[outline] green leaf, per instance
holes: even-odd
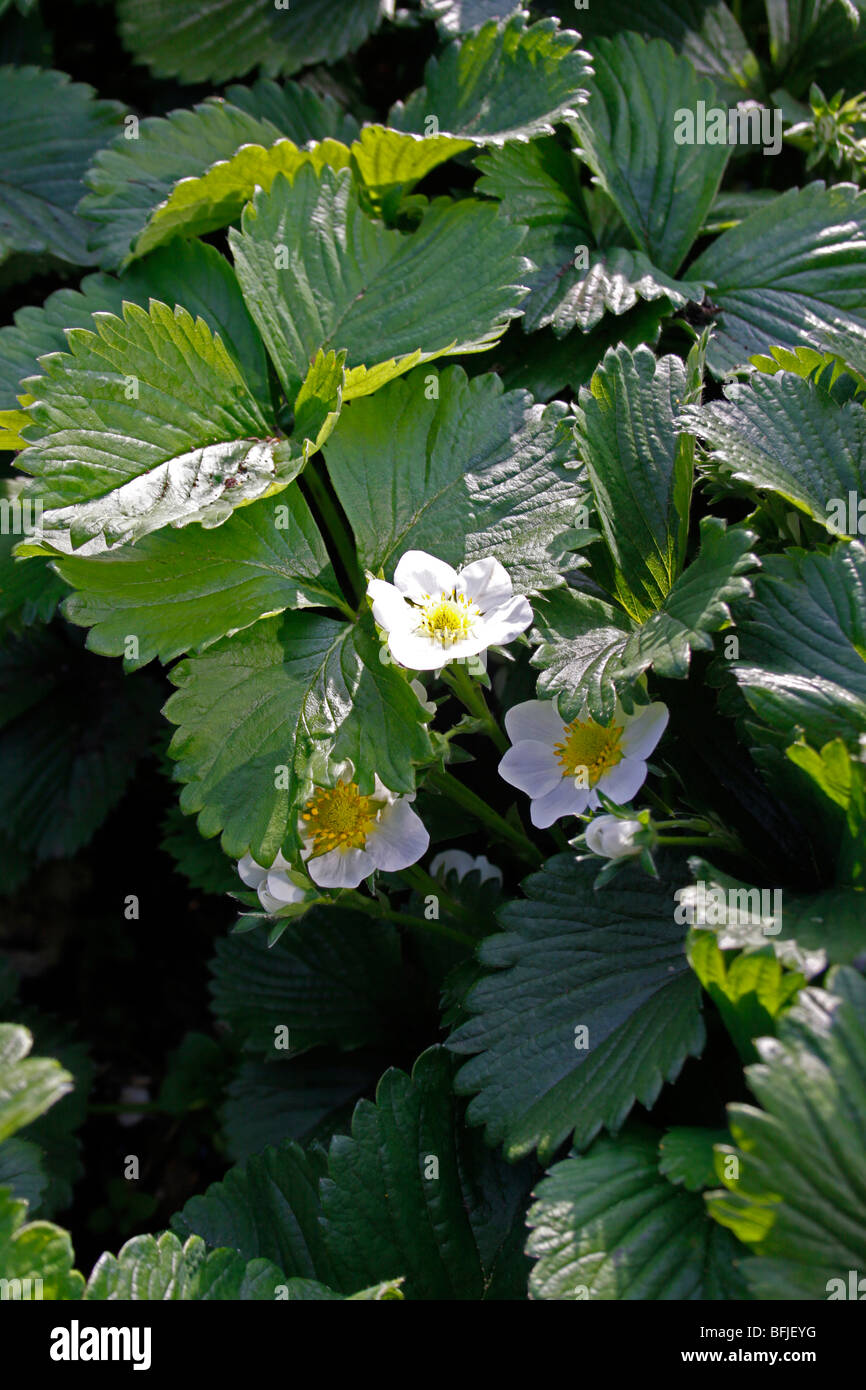
[[[223,1113],[223,1128],[228,1152],[233,1159],[240,1160],[288,1138],[305,1142],[312,1138],[329,1138],[336,1128],[347,1128],[355,1102],[362,1093],[374,1086],[382,1070],[381,1058],[365,1051],[352,1058],[325,1056],[305,1056],[279,1062],[251,1060],[243,1061],[228,1088]]]
[[[866,493],[866,412],[860,403],[837,404],[830,391],[823,385],[785,370],[772,375],[753,375],[748,385],[733,383],[724,387],[725,400],[686,409],[684,417],[709,450],[709,476],[725,485],[743,484],[760,492],[774,492],[838,534],[857,534],[856,506],[852,531],[848,515],[849,492]]]
[[[0,506],[9,523],[0,529],[0,633],[17,632],[36,623],[47,623],[52,617],[60,601],[68,591],[66,584],[52,571],[44,557],[17,560],[12,552],[21,538],[23,527],[18,524],[37,519],[34,508],[29,515],[19,500],[23,480],[4,479],[0,483]]]
[[[14,1299],[75,1300],[81,1297],[84,1286],[83,1276],[72,1268],[74,1256],[68,1232],[46,1221],[25,1222],[28,1203],[13,1198],[8,1188],[0,1189],[0,1278],[9,1281],[7,1297]],[[31,1281],[18,1285],[13,1281]]]
[[[502,144],[509,140],[525,140],[553,132],[554,123],[572,114],[587,95],[583,85],[589,72],[588,55],[575,47],[579,36],[571,30],[560,31],[556,20],[544,19],[527,27],[524,17],[518,14],[503,23],[490,22],[460,42],[451,43],[439,57],[431,57],[425,69],[425,84],[404,102],[397,102],[388,115],[388,124],[398,129],[430,134],[429,117],[435,117],[436,131],[469,139],[478,144]]]
[[[101,556],[65,557],[57,562],[58,573],[76,590],[63,607],[66,618],[90,629],[87,646],[104,655],[127,655],[127,669],[135,669],[157,656],[164,662],[192,649],[203,650],[221,637],[249,627],[262,617],[291,607],[346,606],[323,541],[297,484],[292,484],[275,498],[265,498],[239,509],[216,530],[197,527],[161,532]],[[129,635],[137,637],[138,655],[129,657]]]
[[[607,722],[613,717],[619,688],[617,682],[623,655],[632,627],[622,609],[571,588],[562,588],[544,596],[534,605],[535,623],[529,638],[537,646],[531,660],[542,672],[538,680],[538,695],[558,698],[563,720],[579,716],[585,704],[591,717]]]
[[[690,963],[705,989],[716,1005],[741,1057],[746,1061],[757,1060],[754,1039],[764,1034],[775,1032],[775,1021],[806,982],[802,975],[784,969],[770,945],[766,943],[755,952],[739,954],[728,960],[719,948],[716,934],[710,929],[691,932],[687,949]]]
[[[274,946],[268,947],[263,932],[232,934],[217,941],[211,988],[215,1016],[229,1027],[245,1049],[269,1060],[275,1071],[285,1069],[284,1052],[276,1050],[284,1029],[288,1029],[287,1044],[293,1054],[314,1046],[330,1046],[342,1051],[386,1040],[403,1014],[402,1000],[406,992],[398,936],[392,924],[372,921],[361,914],[335,909],[313,908],[297,922],[290,922]]]
[[[291,478],[291,448],[278,440],[231,357],[203,321],[194,322],[187,310],[152,301],[149,312],[127,303],[121,319],[111,315],[96,316],[96,333],[77,328],[68,334],[70,352],[41,359],[45,374],[26,383],[36,398],[29,411],[40,434],[20,458],[21,466],[39,479],[28,490],[43,501],[43,541],[69,553],[86,545],[92,554],[167,526],[199,521],[211,527],[226,519],[234,507],[281,486]]]
[[[858,26],[858,5],[850,0],[765,0],[770,38],[770,52],[777,74],[784,74],[787,85],[797,88],[812,77],[816,66],[838,61],[841,50],[847,53],[862,39],[862,12],[860,33],[855,37]]]
[[[114,269],[127,257],[155,212],[179,186],[197,182],[213,165],[224,169],[242,146],[271,146],[281,139],[301,146],[312,140],[345,141],[357,134],[357,124],[328,97],[323,98],[293,82],[281,87],[270,81],[259,81],[251,87],[230,87],[225,99],[212,97],[191,109],[174,110],[166,117],[148,117],[138,124],[136,138],[128,138],[125,131],[99,152],[85,175],[91,191],[82,201],[81,209],[95,225],[91,245],[102,265]]]
[[[525,1296],[526,1268],[520,1247],[517,1217],[522,1211],[529,1176],[525,1169],[510,1169],[462,1127],[451,1089],[451,1068],[446,1052],[437,1047],[426,1051],[416,1062],[411,1078],[397,1069],[388,1070],[378,1086],[375,1103],[364,1100],[355,1108],[351,1136],[335,1136],[329,1151],[329,1175],[322,1184],[322,1212],[328,1247],[343,1289],[377,1278],[386,1268],[399,1268],[405,1273],[407,1297],[417,1299],[517,1299]]]
[[[624,33],[613,40],[598,39],[593,52],[595,75],[588,81],[590,99],[572,121],[584,159],[623,217],[635,243],[662,272],[675,276],[693,244],[716,195],[729,155],[728,146],[676,142],[677,112],[695,110],[699,101],[713,107],[717,97],[713,83],[696,75],[690,62],[660,40],[645,41],[633,33]]]
[[[120,316],[125,300],[147,309],[151,296],[173,306],[180,303],[196,318],[203,318],[236,363],[261,407],[270,408],[267,360],[261,340],[244,303],[237,280],[228,262],[216,249],[199,242],[174,242],[131,268],[118,279],[103,274],[85,277],[80,292],[66,289],[52,293],[41,308],[29,307],[16,312],[15,325],[0,329],[0,404],[15,405],[22,381],[38,369],[37,359],[45,354],[67,350],[66,328],[94,328],[92,314],[104,311]]]
[[[48,1181],[38,1208],[38,1216],[50,1216],[71,1206],[75,1185],[84,1173],[79,1132],[85,1120],[93,1070],[87,1045],[77,1040],[72,1029],[52,1016],[19,1006],[18,1014],[22,1022],[32,1030],[38,1052],[56,1060],[72,1077],[74,1085],[60,1100],[28,1126],[26,1138],[38,1146]]]
[[[434,18],[441,35],[451,37],[467,33],[489,21],[507,18],[522,8],[522,0],[421,0],[421,12]]]
[[[204,1105],[216,1105],[221,1097],[226,1071],[226,1062],[220,1045],[212,1038],[199,1032],[191,1031],[185,1034],[179,1046],[170,1053],[167,1059],[165,1075],[157,1097],[157,1106],[178,1117]]]
[[[31,1032],[23,1026],[0,1022],[0,1143],[34,1121],[72,1089],[73,1077],[54,1058],[28,1057],[33,1041]]]
[[[369,393],[419,363],[447,354],[484,351],[499,339],[508,321],[520,312],[522,259],[516,252],[524,234],[496,218],[495,209],[474,200],[436,200],[411,236],[383,228],[362,211],[357,188],[350,172],[301,168],[292,181],[278,176],[268,193],[258,193],[244,213],[241,233],[231,231],[229,238],[241,287],[288,396],[293,399],[311,360],[320,349],[348,349],[344,400]],[[485,246],[484,266],[479,268],[477,247]],[[286,268],[277,265],[285,255]]]
[[[727,1138],[726,1131],[694,1127],[676,1126],[667,1131],[659,1145],[658,1158],[659,1172],[675,1185],[681,1185],[688,1191],[699,1191],[713,1183],[715,1179],[713,1146]]]
[[[574,456],[568,409],[560,402],[540,407],[524,392],[504,393],[501,381],[491,373],[468,379],[461,367],[451,367],[434,376],[435,394],[430,389],[430,374],[421,370],[387,386],[373,397],[355,403],[345,412],[324,450],[328,471],[354,532],[360,564],[373,572],[384,571],[389,576],[403,552],[421,548],[456,566],[494,554],[508,571],[518,592],[559,584],[560,561],[554,539],[572,525],[580,492],[568,467]]]
[[[0,192],[0,263],[16,252],[34,255],[45,253],[80,266],[94,263],[87,247],[88,223],[75,213],[76,206],[85,191],[81,179],[92,156],[116,130],[123,108],[113,101],[94,100],[94,89],[84,84],[72,83],[65,73],[31,67],[0,67],[0,82],[4,93],[3,114],[0,118]]]
[[[9,1189],[13,1197],[24,1201],[32,1208],[37,1208],[48,1183],[48,1176],[44,1170],[42,1153],[39,1146],[27,1140],[12,1138],[0,1143],[0,1187]]]
[[[222,82],[260,67],[267,76],[291,73],[320,61],[332,63],[359,47],[393,9],[388,0],[312,0],[284,9],[261,5],[257,0],[232,0],[205,8],[196,0],[121,0],[118,7],[121,37],[127,49],[158,76],[178,76],[182,82]]]
[[[827,188],[819,180],[801,190],[790,189],[768,206],[757,211],[713,242],[689,268],[690,278],[703,281],[715,306],[721,311],[706,356],[711,370],[720,376],[746,363],[750,356],[776,345],[793,348],[805,342],[823,348],[822,334],[840,328],[866,329],[866,194],[847,183]]]
[[[831,552],[766,557],[754,587],[754,598],[736,616],[740,658],[730,666],[744,696],[761,721],[793,743],[802,729],[810,743],[820,745],[840,735],[853,748],[860,734],[866,732],[866,547],[857,541],[838,543]]]
[[[750,1247],[754,1257],[744,1262],[744,1271],[754,1297],[762,1299],[805,1300],[859,1296],[848,1292],[848,1272],[866,1267],[866,1218],[863,1201],[866,1142],[866,984],[857,972],[845,966],[830,973],[826,989],[808,988],[778,1026],[779,1038],[760,1041],[761,1062],[746,1069],[748,1084],[761,1108],[737,1103],[727,1111],[735,1147],[720,1147],[717,1171],[728,1190],[709,1196],[710,1213]]]
[[[597,1141],[587,1155],[574,1154],[554,1166],[537,1188],[537,1200],[527,1216],[532,1230],[526,1253],[537,1257],[530,1280],[531,1297],[556,1301],[601,1300],[607,1301],[738,1300],[746,1296],[736,1268],[737,1245],[708,1220],[700,1196],[676,1190],[658,1171],[655,1136],[631,1134]]]
[[[172,805],[168,810],[162,825],[163,837],[159,846],[173,857],[177,871],[185,877],[193,888],[208,894],[221,895],[238,890],[239,883],[235,863],[223,853],[218,841],[204,839],[199,833],[194,822],[183,815],[178,806]]]
[[[604,581],[633,619],[641,621],[660,608],[681,569],[685,557],[693,467],[693,442],[690,435],[677,435],[676,423],[681,407],[691,393],[686,368],[678,357],[668,356],[657,361],[649,348],[638,348],[634,354],[624,347],[608,352],[588,388],[581,390],[576,429],[577,445],[586,464],[601,528],[610,554],[612,569]]]
[[[470,140],[441,135],[420,136],[414,133],[398,131],[374,124],[365,126],[351,149],[352,167],[365,185],[368,197],[375,208],[396,209],[402,196],[427,174],[446,160],[473,147]]]
[[[469,994],[466,1002],[473,1017],[453,1034],[447,1045],[459,1054],[479,1054],[461,1068],[456,1083],[462,1093],[479,1092],[467,1111],[469,1122],[486,1125],[488,1143],[504,1143],[506,1158],[516,1158],[536,1147],[543,1162],[574,1132],[577,1147],[586,1147],[603,1125],[614,1132],[621,1127],[636,1101],[649,1108],[654,1104],[665,1080],[675,1080],[687,1056],[699,1054],[705,1040],[696,987],[683,951],[683,929],[675,924],[671,907],[672,882],[652,879],[629,867],[612,887],[595,892],[596,863],[565,854],[556,856],[523,883],[525,898],[506,905],[498,914],[506,933],[483,941],[479,959],[492,970]]]
[[[183,1239],[198,1234],[210,1247],[226,1247],[236,1251],[246,1261],[265,1258],[278,1266],[287,1276],[316,1279],[335,1285],[334,1268],[319,1220],[318,1182],[325,1170],[324,1154],[313,1150],[308,1155],[294,1143],[287,1142],[230,1169],[222,1181],[211,1185],[203,1195],[191,1198],[171,1222],[172,1229]]]
[[[208,1250],[203,1240],[192,1235],[183,1243],[169,1231],[157,1237],[142,1234],[126,1242],[116,1257],[109,1253],[103,1254],[96,1263],[87,1284],[83,1299],[94,1301],[164,1301],[168,1300],[223,1301],[273,1301],[277,1287],[286,1282],[282,1271],[268,1260],[258,1259],[248,1262],[229,1249]]]

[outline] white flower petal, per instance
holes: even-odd
[[[425,596],[451,592],[456,586],[458,581],[457,572],[448,564],[420,550],[412,550],[404,553],[397,565],[394,575],[394,583],[399,591],[414,601],[420,602]]]
[[[647,764],[641,760],[627,758],[605,773],[599,780],[594,790],[603,792],[612,800],[620,804],[628,803],[637,793],[647,776]]]
[[[458,579],[458,589],[475,602],[482,614],[512,599],[513,591],[512,581],[503,566],[493,556],[471,562],[461,570]]]
[[[306,866],[312,880],[320,887],[333,888],[355,888],[374,871],[376,865],[371,855],[365,849],[335,849],[321,856],[307,858]]]
[[[377,868],[389,872],[395,872],[417,862],[426,852],[429,846],[429,835],[422,821],[404,798],[400,798],[391,806],[383,810],[367,837],[366,850],[374,861]]]
[[[373,616],[376,623],[388,633],[395,628],[403,628],[411,626],[415,620],[414,612],[407,603],[398,589],[382,580],[370,579],[367,586],[367,595],[371,599]]]
[[[621,742],[621,746],[626,758],[645,759],[652,753],[659,741],[667,725],[669,718],[669,711],[663,703],[657,702],[644,707],[638,714],[627,720]]]
[[[512,641],[529,627],[533,619],[532,607],[524,596],[515,596],[511,600],[486,614],[483,620],[483,631],[487,646],[504,646]]]
[[[416,631],[395,631],[389,633],[388,645],[392,655],[399,664],[414,670],[438,670],[455,660],[477,654],[485,645],[485,637],[481,635],[464,640],[447,647],[425,635]]]
[[[546,828],[553,824],[556,820],[568,815],[577,815],[586,809],[589,795],[586,789],[576,787],[573,778],[563,777],[557,787],[543,796],[532,800],[530,807],[530,817],[532,824],[538,828]]]
[[[494,879],[501,883],[503,882],[503,874],[501,869],[489,861],[486,856],[482,855],[475,858],[474,865],[474,871],[480,872],[481,880],[482,883],[488,880]]]
[[[457,873],[458,879],[462,879],[466,874],[472,871],[475,861],[473,856],[461,849],[453,849],[440,852],[431,860],[429,872],[434,876],[441,873],[443,877],[452,870]]]
[[[505,729],[513,744],[527,740],[532,740],[547,743],[552,747],[563,738],[565,724],[557,710],[555,702],[550,700],[531,700],[516,705],[509,709],[504,718]]]
[[[285,873],[271,870],[260,892],[263,890],[283,905],[303,901],[306,895],[303,889],[290,880]]]
[[[640,847],[634,845],[634,837],[643,827],[639,821],[631,820],[621,820],[610,814],[595,817],[587,828],[585,835],[587,847],[594,853],[607,858],[621,858],[640,853]]]
[[[243,883],[253,889],[257,889],[267,876],[267,869],[259,865],[248,852],[238,863],[237,867],[239,875]]]
[[[499,763],[499,773],[506,782],[533,797],[540,797],[553,790],[562,779],[562,769],[550,744],[532,740],[525,740],[514,745],[508,750]]]

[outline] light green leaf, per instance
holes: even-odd
[[[588,55],[575,47],[579,36],[571,30],[560,31],[556,20],[545,19],[529,26],[520,14],[503,23],[489,22],[461,42],[451,43],[440,57],[431,57],[425,70],[425,85],[403,102],[397,102],[389,113],[388,124],[396,129],[432,134],[428,118],[435,117],[436,131],[469,139],[478,144],[502,144],[507,140],[525,140],[553,132],[554,123],[573,113],[586,98],[585,83],[589,70]]]
[[[634,354],[622,347],[608,352],[588,387],[581,391],[576,430],[579,451],[586,464],[601,527],[611,558],[600,578],[636,621],[641,621],[660,608],[681,569],[685,557],[693,467],[693,439],[677,433],[676,420],[691,391],[686,368],[678,357],[668,356],[657,361],[649,349],[639,347]]]
[[[34,1121],[72,1089],[73,1077],[55,1059],[29,1056],[33,1041],[31,1032],[23,1026],[0,1022],[0,1143]]]
[[[676,276],[715,198],[730,153],[727,146],[677,142],[678,111],[696,111],[699,100],[712,107],[717,95],[711,82],[696,75],[691,63],[660,40],[645,41],[633,33],[622,33],[615,40],[598,39],[593,52],[595,74],[588,82],[590,99],[572,122],[585,161],[617,207],[637,245],[662,272]]]
[[[43,543],[69,552],[85,547],[97,553],[170,524],[183,525],[196,520],[212,526],[226,519],[234,507],[283,485],[292,475],[292,447],[280,442],[229,354],[203,321],[194,322],[188,311],[152,301],[149,313],[132,304],[125,305],[122,319],[107,314],[95,316],[96,332],[76,328],[68,333],[69,353],[48,355],[40,362],[46,375],[27,379],[35,400],[29,408],[37,438],[20,457],[21,465],[38,479],[28,490],[43,501]]]
[[[852,748],[866,728],[866,547],[857,541],[838,543],[830,554],[797,552],[784,556],[766,556],[761,574],[755,582],[753,599],[736,616],[740,659],[730,666],[744,696],[761,721],[794,742],[802,728],[809,743],[820,745],[840,735]]]
[[[220,638],[250,626],[260,618],[292,607],[345,605],[322,539],[297,484],[293,483],[275,498],[266,498],[238,510],[216,530],[197,527],[162,532],[99,557],[65,557],[57,562],[58,571],[76,591],[63,607],[66,618],[90,629],[87,647],[104,655],[127,656],[127,669],[135,669],[157,656],[166,662],[191,649],[202,650]],[[137,637],[138,655],[129,657],[128,636]]]
[[[112,101],[96,100],[92,87],[72,82],[65,73],[33,67],[0,67],[0,82],[4,95],[0,126],[0,263],[15,251],[35,255],[46,253],[73,264],[89,265],[94,259],[87,249],[88,223],[74,209],[85,191],[81,178],[92,156],[115,132],[124,108]]]
[[[746,1295],[736,1267],[736,1244],[708,1220],[700,1196],[676,1190],[659,1172],[653,1135],[633,1134],[597,1141],[587,1155],[574,1154],[554,1166],[537,1188],[537,1200],[527,1216],[532,1230],[526,1253],[537,1257],[529,1283],[532,1298],[559,1301],[641,1301],[741,1299]]]
[[[685,409],[684,418],[709,450],[709,472],[714,480],[727,485],[744,484],[761,492],[771,491],[801,509],[837,534],[857,534],[857,514],[854,508],[854,530],[849,531],[848,492],[866,493],[866,412],[860,403],[837,404],[827,387],[785,370],[772,375],[753,375],[748,384],[733,383],[724,387],[725,400]]]
[[[699,1191],[713,1183],[715,1178],[713,1145],[727,1139],[726,1131],[693,1127],[678,1126],[668,1129],[659,1145],[658,1156],[659,1172],[675,1185],[681,1185],[688,1191]]]
[[[278,1286],[285,1283],[285,1275],[270,1260],[258,1259],[247,1262],[237,1253],[227,1249],[207,1250],[204,1240],[192,1235],[183,1243],[170,1231],[159,1236],[141,1235],[126,1242],[116,1257],[109,1253],[103,1254],[96,1263],[87,1284],[83,1299],[94,1301],[161,1301],[174,1300],[197,1301],[273,1301]]]
[[[393,9],[392,0],[308,0],[281,10],[254,0],[225,0],[203,7],[199,0],[119,0],[120,33],[127,49],[158,76],[178,76],[182,82],[222,82],[260,67],[267,76],[292,73],[316,62],[332,63],[359,47]]]
[[[504,1143],[506,1157],[515,1158],[537,1147],[542,1163],[574,1132],[576,1146],[585,1148],[603,1125],[614,1132],[621,1127],[636,1101],[651,1108],[666,1080],[675,1080],[687,1056],[699,1054],[705,1042],[696,986],[683,950],[683,929],[673,921],[671,880],[653,880],[629,867],[612,887],[595,892],[596,864],[564,854],[556,856],[523,883],[525,898],[505,905],[498,914],[506,933],[483,941],[479,959],[492,971],[471,990],[465,1003],[474,1016],[453,1034],[447,1045],[459,1054],[479,1054],[461,1068],[456,1081],[460,1093],[478,1093],[466,1112],[471,1123],[486,1125],[488,1143]]]
[[[365,126],[351,148],[352,167],[364,184],[374,206],[395,207],[401,197],[434,168],[444,161],[473,147],[471,141],[438,134],[427,136],[390,129],[376,124]]]
[[[704,282],[711,300],[720,312],[707,354],[708,366],[720,376],[746,363],[750,356],[776,345],[793,348],[805,342],[824,347],[822,335],[837,328],[866,329],[866,194],[848,183],[826,188],[819,180],[801,190],[791,189],[715,240],[689,268],[690,277]]]
[[[344,1290],[376,1278],[386,1268],[403,1269],[409,1299],[517,1299],[525,1296],[526,1263],[522,1256],[519,1223],[529,1177],[527,1170],[509,1168],[462,1126],[451,1088],[451,1067],[446,1053],[439,1047],[426,1051],[416,1062],[411,1078],[397,1069],[388,1070],[378,1086],[375,1103],[362,1100],[355,1109],[350,1136],[336,1136],[330,1145],[328,1175],[322,1185],[322,1214],[329,1252]]]
[[[307,1154],[295,1144],[288,1141],[230,1169],[222,1181],[211,1185],[203,1195],[193,1197],[171,1220],[172,1229],[183,1239],[198,1234],[210,1247],[227,1247],[237,1252],[246,1261],[265,1259],[275,1263],[287,1276],[315,1279],[336,1285],[334,1266],[327,1251],[319,1217],[318,1181],[326,1169],[324,1154],[316,1150]]]
[[[830,973],[826,989],[808,988],[780,1023],[778,1039],[766,1038],[759,1043],[761,1062],[746,1069],[747,1081],[761,1108],[736,1103],[727,1110],[735,1147],[719,1146],[717,1172],[728,1191],[709,1194],[709,1212],[751,1248],[754,1258],[744,1261],[744,1273],[757,1299],[812,1300],[853,1297],[848,1288],[849,1271],[866,1269],[866,1213],[864,1207],[866,1132],[866,984],[858,972],[844,966]]]
[[[343,910],[314,907],[297,922],[289,922],[279,940],[269,948],[263,932],[232,934],[217,940],[211,989],[215,1017],[228,1026],[245,1051],[260,1054],[276,1072],[285,1066],[283,1051],[275,1051],[282,1027],[288,1029],[288,1046],[293,1054],[318,1046],[329,1046],[343,1051],[386,1040],[404,1018],[405,981],[401,961],[399,939],[393,925]]]
[[[17,1300],[41,1299],[46,1301],[75,1300],[81,1297],[84,1286],[83,1276],[72,1268],[74,1256],[68,1232],[46,1221],[26,1222],[27,1203],[13,1198],[7,1187],[0,1190],[0,1278],[7,1281],[5,1297]]]
[[[764,1034],[775,1032],[775,1021],[806,982],[803,975],[784,969],[765,937],[764,945],[748,953],[739,954],[728,960],[719,948],[716,933],[712,930],[696,930],[690,933],[687,951],[691,965],[709,995],[713,1000],[740,1055],[746,1061],[757,1060],[754,1039]]]
[[[496,217],[495,210],[474,200],[436,200],[411,236],[383,228],[361,210],[357,188],[350,172],[324,169],[318,177],[310,166],[301,168],[292,182],[278,176],[268,194],[258,193],[244,213],[241,233],[231,231],[229,238],[241,287],[289,398],[296,393],[308,364],[319,350],[348,348],[344,400],[368,393],[419,363],[446,354],[483,351],[495,343],[519,308],[523,259],[516,253],[523,234]],[[483,263],[478,261],[478,245],[485,247]]]
[[[486,374],[469,379],[459,366],[435,374],[436,394],[429,389],[430,374],[422,370],[387,386],[374,397],[356,402],[346,411],[324,449],[329,474],[355,534],[360,564],[373,572],[384,571],[388,579],[403,552],[421,548],[456,566],[494,554],[509,572],[517,592],[558,584],[561,565],[554,539],[572,524],[580,492],[568,467],[574,455],[568,410],[561,402],[539,407],[525,392],[505,393],[497,376]]]
[[[401,670],[381,664],[371,620],[355,625],[308,613],[289,613],[281,619],[267,619],[174,668],[172,681],[181,688],[166,705],[166,717],[180,726],[169,749],[178,762],[177,779],[188,783],[180,798],[185,813],[199,812],[199,828],[206,838],[221,831],[224,851],[238,859],[248,850],[261,862],[270,862],[281,845],[288,854],[297,843],[297,815],[313,788],[313,773],[324,777],[328,759],[352,758],[362,792],[372,792],[374,770],[393,792],[410,792],[414,785],[414,765],[430,757],[431,748],[419,701]]]

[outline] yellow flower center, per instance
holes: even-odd
[[[449,647],[469,636],[473,622],[480,614],[476,605],[462,593],[453,591],[449,594],[442,593],[437,597],[426,595],[422,606],[418,631],[444,647]]]
[[[363,848],[376,817],[378,806],[371,797],[360,795],[357,784],[340,780],[333,789],[318,788],[303,810],[302,819],[308,827],[313,844],[313,858],[337,849]]]
[[[624,754],[620,744],[624,726],[612,725],[606,727],[591,720],[575,720],[564,726],[564,738],[554,749],[563,768],[563,775],[574,777],[582,776],[583,785],[593,788],[605,773],[622,761]]]

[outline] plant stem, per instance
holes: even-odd
[[[401,871],[402,877],[423,896],[432,895],[443,901],[450,914],[464,921],[471,923],[475,921],[475,915],[453,898],[446,890],[441,882],[435,879],[417,864]]]
[[[540,852],[524,834],[490,808],[487,803],[444,769],[435,768],[428,774],[427,783],[478,817],[491,831],[495,837],[511,844],[520,852],[522,858],[526,859],[536,866],[543,864],[543,857]]]
[[[376,900],[369,898],[354,889],[345,894],[344,898],[335,900],[328,905],[346,910],[359,910],[372,917],[388,920],[412,930],[417,930],[446,938],[474,950],[478,943],[476,939],[458,930],[438,921],[418,917],[388,908]]]
[[[315,462],[310,462],[301,476],[318,508],[331,540],[343,564],[355,603],[359,604],[367,589],[356,556],[354,541],[342,520],[328,489],[318,471]],[[355,618],[355,612],[346,604],[346,610],[351,617]]]
[[[498,725],[488,706],[482,690],[475,685],[463,666],[455,665],[443,672],[442,678],[464,705],[468,711],[480,720],[500,752],[506,752],[510,746],[507,738]]]

